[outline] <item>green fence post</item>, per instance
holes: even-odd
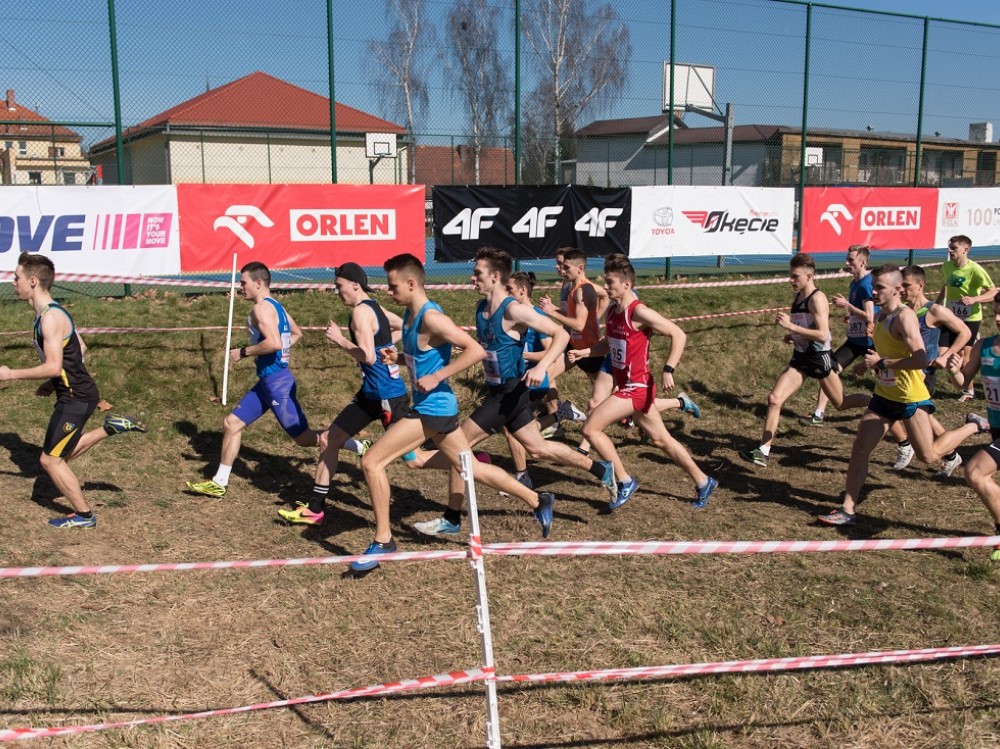
[[[521,36],[521,9],[520,0],[515,0],[515,79],[514,146],[514,185],[521,185],[521,113],[520,109],[521,101],[521,50],[520,46]]]
[[[916,135],[916,144],[913,186],[920,187],[920,175],[922,155],[922,131],[924,111],[924,106],[929,28],[930,17],[924,17],[921,70],[920,85],[918,104],[918,117]],[[912,265],[912,250],[910,256]]]
[[[119,186],[125,184],[121,105],[119,75],[115,10],[114,0],[108,0],[108,11],[112,73],[113,96],[115,115],[115,133],[117,177]]]
[[[801,249],[802,231],[802,221],[805,183],[806,179],[806,153],[808,118],[808,103],[812,15],[813,6],[811,2],[806,5],[806,23],[804,61],[804,75],[801,135],[800,152],[799,203],[797,226],[797,235],[796,250]]]
[[[336,135],[335,91],[334,56],[334,50],[333,35],[334,31],[333,14],[333,0],[327,0],[327,29],[328,75],[330,118],[331,171],[331,180],[335,185],[338,181],[337,168]]]
[[[676,0],[671,0],[670,13],[670,43],[669,56],[670,60],[668,109],[668,148],[667,171],[667,185],[673,185],[673,156],[674,134],[674,119],[673,114],[675,106],[674,88],[675,84],[675,66],[676,36],[675,32],[676,22]]]

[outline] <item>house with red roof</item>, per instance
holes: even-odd
[[[82,136],[69,128],[53,124],[46,118],[16,101],[14,89],[7,89],[5,100],[0,102],[0,136],[0,184],[33,185],[64,185],[85,184],[92,170],[82,151]]]
[[[331,181],[330,135],[330,99],[259,71],[191,98],[124,130],[122,141],[127,184],[225,183],[327,183]],[[406,184],[407,160],[411,144],[405,139],[405,127],[337,102],[335,114],[338,182],[360,184]],[[94,144],[89,151],[91,163],[102,168],[105,185],[117,182],[116,145],[114,136]],[[366,134],[381,133],[392,140],[399,158],[367,158]]]

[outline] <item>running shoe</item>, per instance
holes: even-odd
[[[991,427],[987,419],[975,413],[968,413],[965,420],[967,424],[971,423],[977,425],[977,433],[979,434],[990,431]]]
[[[618,492],[618,485],[613,466],[610,461],[598,461],[598,465],[602,467],[604,472],[601,478],[601,482],[608,492],[613,502],[617,498]]]
[[[428,536],[453,535],[460,533],[461,529],[460,524],[452,523],[442,516],[431,520],[416,522],[411,526],[420,533]]]
[[[769,456],[764,454],[759,448],[756,448],[751,451],[740,451],[738,454],[740,458],[754,464],[765,468],[768,466]]]
[[[565,432],[561,423],[557,422],[552,425],[542,430],[541,431],[541,436],[545,439],[551,439],[565,436]]]
[[[694,401],[684,392],[680,392],[677,396],[681,404],[681,408],[682,412],[690,413],[696,419],[700,419],[700,409]]]
[[[618,491],[616,499],[608,503],[608,509],[612,511],[619,508],[629,501],[636,491],[638,487],[638,481],[634,478],[630,478],[629,480],[619,484]]]
[[[97,523],[95,515],[88,518],[81,517],[75,513],[64,517],[52,519],[47,522],[52,527],[65,529],[74,528],[95,528]]]
[[[803,425],[815,427],[823,427],[825,424],[825,416],[817,416],[813,414],[809,416],[800,417],[800,421]]]
[[[560,421],[565,420],[571,421],[577,423],[584,423],[587,419],[587,414],[582,411],[571,402],[567,400],[560,402],[557,410],[555,414]]]
[[[397,552],[397,546],[393,538],[388,543],[382,543],[375,541],[372,542],[363,554],[367,556],[373,556]],[[356,572],[367,572],[376,568],[379,566],[379,562],[374,559],[370,561],[356,561],[350,564],[350,570]]]
[[[401,458],[405,463],[409,463],[415,461],[416,461],[417,457],[415,451],[411,451],[401,456]]]
[[[934,474],[934,478],[942,479],[945,478],[949,478],[962,463],[962,459],[960,455],[956,453],[954,458],[950,460],[945,459],[942,463],[942,468]]]
[[[697,509],[701,509],[706,506],[713,492],[718,486],[718,481],[712,477],[708,476],[706,486],[697,488],[697,499],[691,502],[691,506]]]
[[[830,513],[818,516],[817,520],[824,524],[834,526],[841,526],[854,525],[856,522],[856,514],[848,513],[839,508]]]
[[[630,416],[625,418],[621,419],[620,423],[623,427],[623,428],[627,430],[631,430],[635,425],[633,418]]]
[[[363,439],[359,441],[360,449],[359,456],[364,456],[371,447],[373,443],[373,441],[369,439]]]
[[[103,427],[108,434],[121,434],[126,432],[135,431],[144,433],[148,431],[148,427],[145,423],[133,416],[122,414],[109,414],[105,417]]]
[[[322,511],[317,513],[310,510],[307,505],[299,505],[293,509],[278,509],[278,515],[291,524],[318,525],[323,523],[325,515]]]
[[[478,462],[488,464],[492,464],[491,456],[487,453],[483,452],[475,452],[474,456]]]
[[[1000,548],[997,548],[992,551],[990,558],[992,562],[1000,562]]]
[[[227,488],[218,484],[213,479],[201,482],[185,482],[188,490],[195,493],[211,497],[220,498],[226,494]]]
[[[969,390],[963,391],[958,400],[960,402],[967,402],[975,399],[975,392],[973,388]]]
[[[515,473],[515,479],[524,486],[529,489],[534,489],[533,481],[526,470],[519,475]],[[499,496],[510,496],[510,494],[503,491],[499,491]]]
[[[533,512],[535,518],[541,526],[543,540],[549,536],[553,519],[554,494],[550,493],[539,493],[539,505]]]
[[[896,471],[900,471],[906,468],[911,462],[915,454],[914,448],[910,445],[902,446],[897,444],[897,455],[894,463],[891,467],[891,470]]]

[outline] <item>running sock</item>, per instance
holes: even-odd
[[[706,487],[709,483],[709,478],[707,475],[703,481],[696,484],[698,489],[702,489]]]
[[[592,463],[588,470],[590,474],[599,479],[602,479],[604,474],[604,467],[599,464],[598,461],[592,461]]]
[[[349,438],[344,444],[344,449],[345,449],[360,455],[362,452],[362,446],[359,440],[353,438]]]
[[[758,449],[764,456],[769,456],[770,450],[770,445],[760,445]]]
[[[520,481],[527,475],[527,470],[523,470],[525,471],[516,471],[515,474],[515,478]]]
[[[309,510],[315,513],[319,513],[323,512],[326,498],[329,492],[329,485],[324,485],[314,484],[311,496],[309,502]]]
[[[461,510],[454,510],[450,508],[446,508],[442,516],[449,522],[456,525],[461,525]]]
[[[75,514],[79,517],[86,519],[89,519],[93,517],[93,512],[91,511],[81,512],[83,511],[76,511]]]
[[[825,416],[825,412],[822,410],[818,409],[814,411],[814,418],[822,420]]]
[[[576,447],[576,451],[585,456],[589,455],[589,450],[585,450],[580,447]]]
[[[908,439],[905,439],[897,443],[898,448],[907,448],[911,446],[911,445]]]
[[[958,456],[957,451],[954,451],[948,455],[947,454],[944,458],[945,461],[951,461],[955,460]]]
[[[227,487],[232,469],[232,465],[224,465],[220,463],[220,464],[214,477],[213,476],[213,481],[220,486]]]

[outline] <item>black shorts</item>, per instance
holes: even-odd
[[[991,427],[991,444],[982,449],[993,459],[999,470],[1000,468],[1000,428]]]
[[[485,399],[469,417],[485,434],[495,434],[505,427],[513,434],[535,420],[534,405],[546,397],[547,390],[532,390],[520,379],[512,379],[495,388],[491,388]]]
[[[971,335],[969,340],[966,344],[967,348],[973,346],[978,340],[981,321],[970,322],[965,320],[961,321],[969,328]],[[954,339],[952,331],[946,327],[941,327],[940,340],[939,344],[942,351],[950,346]]]
[[[574,367],[578,367],[583,371],[589,375],[596,375],[600,370],[604,360],[605,356],[596,356],[579,359],[574,362],[569,361],[568,354],[564,354],[565,369],[568,371]]]
[[[420,413],[410,406],[404,415],[404,418],[411,419],[419,419],[425,431],[440,434],[448,434],[458,429],[459,425],[457,414],[449,416],[439,416],[425,415]]]
[[[338,428],[350,436],[354,436],[373,421],[379,420],[384,429],[392,423],[404,418],[409,408],[410,399],[408,394],[392,398],[379,400],[366,397],[360,390],[355,396],[352,402],[346,406],[330,425]]]
[[[832,354],[830,350],[824,351],[795,351],[788,366],[806,376],[820,380],[824,379],[834,371]]]
[[[872,349],[865,344],[857,344],[848,340],[833,352],[833,356],[840,370],[852,363],[859,358],[862,358]]]
[[[83,433],[84,426],[97,407],[97,402],[78,401],[57,401],[45,435],[43,451],[50,456],[58,458],[68,458],[73,452]]]
[[[871,398],[867,410],[872,412],[892,422],[910,419],[918,410],[924,410],[932,415],[937,409],[930,400],[915,402],[899,402],[890,400],[875,393]]]

